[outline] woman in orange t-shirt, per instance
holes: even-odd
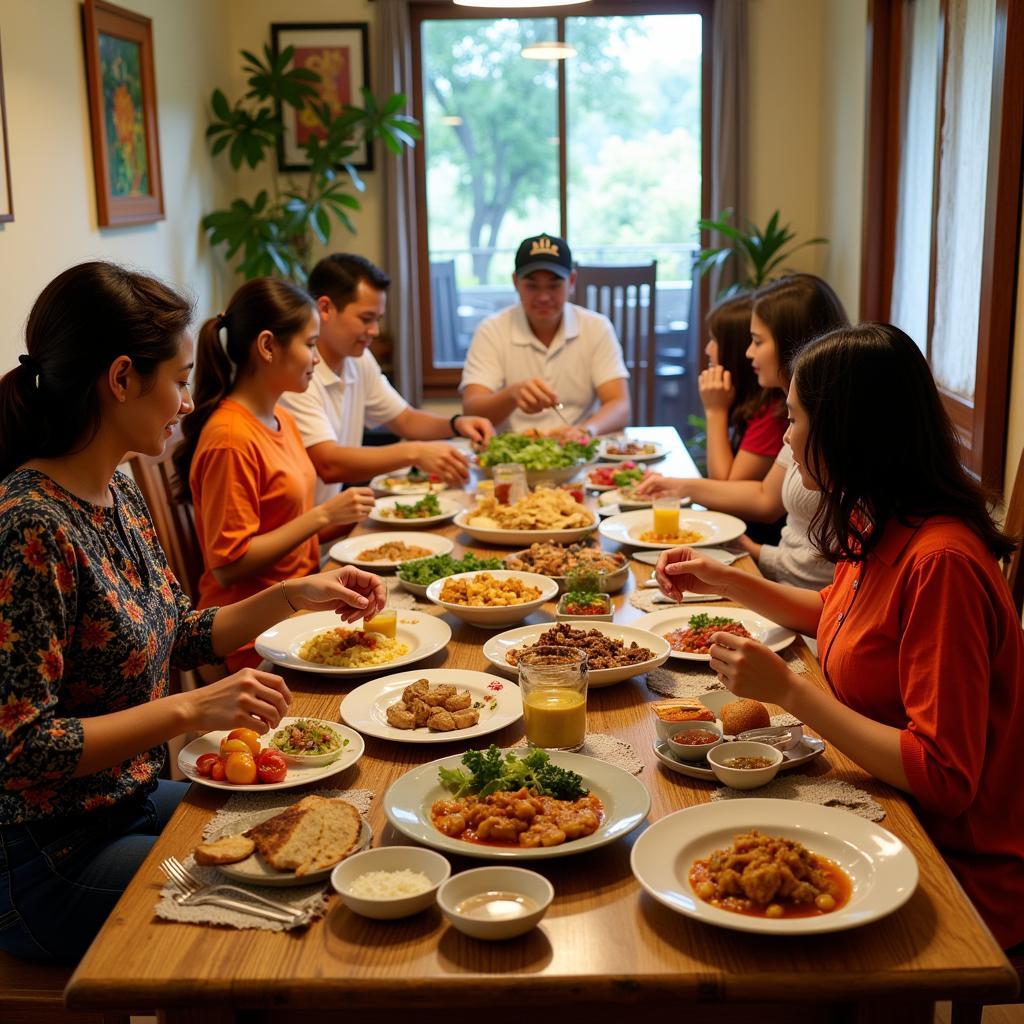
[[[832,692],[791,671],[782,659],[754,640],[717,632],[710,650],[711,666],[734,694],[778,703],[879,779],[909,794],[921,822],[1003,948],[1024,950],[1024,789],[1019,785],[1020,739],[1024,734],[1024,631],[998,562],[1016,546],[992,521],[983,491],[961,465],[959,443],[923,355],[908,336],[892,325],[868,323],[832,331],[808,345],[795,359],[787,403],[790,419],[787,440],[805,486],[823,495],[809,532],[816,549],[837,563],[833,584],[818,593],[769,582],[682,548],[664,553],[656,570],[662,588],[676,597],[680,589],[720,593],[797,631],[817,636],[821,667]]]
[[[342,524],[359,522],[373,506],[373,493],[365,488],[349,488],[318,506],[314,505],[315,472],[292,417],[276,404],[284,392],[306,390],[318,359],[316,344],[320,322],[314,303],[306,293],[285,281],[262,277],[248,282],[237,290],[224,313],[205,322],[198,338],[195,384],[195,412],[183,422],[184,441],[175,457],[176,468],[194,504],[197,532],[206,567],[200,582],[199,609],[235,602],[278,582],[315,573],[319,567],[319,534]],[[259,665],[260,659],[249,643],[226,658],[229,670]]]

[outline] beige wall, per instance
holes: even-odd
[[[100,258],[136,265],[192,292],[202,313],[219,301],[221,286],[199,228],[199,218],[222,198],[219,182],[204,151],[205,104],[223,66],[226,8],[220,0],[118,0],[121,5],[153,18],[159,130],[166,220],[152,225],[98,229],[79,1],[71,0],[3,0],[0,25],[15,220],[0,227],[0,370],[10,367],[23,347],[23,328],[32,303],[44,285],[62,269],[87,259]]]

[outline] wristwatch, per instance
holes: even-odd
[[[450,417],[449,423],[451,431],[451,436],[454,437],[460,436],[456,428],[456,420],[463,417],[466,414],[458,413]]]

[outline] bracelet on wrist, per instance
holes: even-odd
[[[451,433],[451,437],[455,437],[460,436],[456,426],[456,421],[465,414],[458,413],[449,418],[449,422]]]
[[[282,579],[280,582],[281,591],[288,605],[294,613],[300,610],[296,608],[291,601],[286,588],[285,583],[286,581]]]

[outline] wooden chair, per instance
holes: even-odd
[[[1024,615],[1024,497],[1024,449],[1022,449],[1013,487],[1007,508],[1004,527],[1011,536],[1021,539],[1022,543],[1005,561],[1004,570],[1018,613]]]
[[[626,365],[630,372],[629,386],[632,405],[632,421],[636,426],[655,424],[656,380],[656,345],[655,324],[657,261],[648,264],[632,265],[578,266],[575,288],[575,301],[581,306],[606,315],[613,323],[622,347]]]

